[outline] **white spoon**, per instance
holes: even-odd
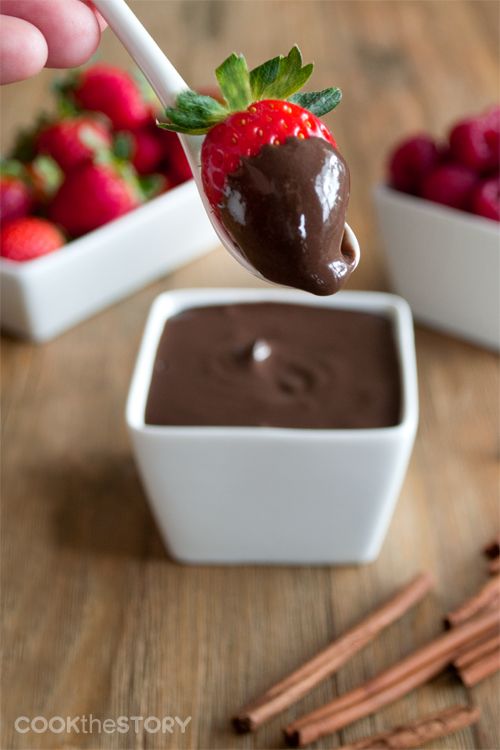
[[[122,43],[148,80],[163,106],[173,106],[179,92],[190,88],[124,0],[93,0],[93,4]],[[261,276],[242,256],[234,246],[224,229],[216,219],[206,197],[202,182],[200,153],[203,137],[177,134],[185,152],[206,211],[219,238],[230,254],[255,275]],[[346,222],[344,240],[348,244],[350,252],[354,260],[353,270],[359,265],[360,249],[358,241],[353,231]]]

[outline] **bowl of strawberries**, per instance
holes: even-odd
[[[409,302],[416,319],[427,325],[490,348],[499,349],[500,342],[500,106],[465,119],[452,126],[445,141],[441,144],[425,133],[412,136],[396,146],[389,158],[386,184],[377,186],[375,193],[376,208],[389,272],[393,288]]]
[[[177,135],[156,127],[157,107],[148,89],[129,73],[117,67],[101,63],[74,72],[57,86],[57,114],[43,115],[32,129],[20,134],[11,153],[0,162],[0,290],[2,327],[10,333],[39,341],[48,340],[96,312],[216,246],[217,240],[202,204]]]

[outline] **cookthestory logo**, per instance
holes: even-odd
[[[15,731],[21,734],[33,733],[38,734],[49,733],[58,734],[69,733],[80,734],[111,734],[115,733],[124,734],[130,733],[167,734],[185,733],[193,717],[189,716],[183,718],[176,716],[123,716],[99,718],[89,714],[77,716],[62,716],[56,715],[48,717],[40,715],[35,717],[19,716],[15,719],[14,724]]]

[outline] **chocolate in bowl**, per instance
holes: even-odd
[[[400,373],[391,321],[386,316],[358,311],[269,302],[265,303],[245,303],[191,308],[174,316],[167,321],[158,346],[146,407],[145,422],[151,425],[202,426],[262,426],[313,429],[353,429],[390,427],[399,423],[401,410]]]
[[[269,281],[301,289],[319,295],[332,295],[343,286],[355,268],[357,261],[356,254],[344,232],[345,216],[349,198],[350,183],[349,170],[341,154],[327,141],[314,137],[302,140],[291,136],[280,146],[265,145],[256,156],[243,158],[238,169],[227,178],[224,201],[220,208],[220,220],[231,242],[247,264]]]

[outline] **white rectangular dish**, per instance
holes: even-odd
[[[283,290],[195,289],[163,293],[155,300],[148,318],[128,396],[126,420],[139,470],[153,511],[166,544],[173,556],[180,561],[195,563],[267,563],[320,564],[369,562],[377,557],[395,507],[413,445],[418,419],[418,394],[412,320],[408,304],[396,296],[369,292],[342,292],[334,297],[320,298],[300,292]],[[181,311],[198,306],[255,302],[283,302],[357,310],[384,315],[392,321],[400,368],[402,390],[401,419],[396,426],[377,429],[328,430],[261,427],[183,427],[145,425],[145,409],[158,343],[167,320]]]
[[[23,263],[0,259],[0,298],[2,327],[10,333],[40,342],[50,339],[157,278],[204,254],[219,243],[204,209],[194,181],[190,180],[107,225],[71,242],[61,250],[35,260]]]
[[[465,213],[396,191],[381,184],[375,191],[375,203],[393,289],[408,301],[417,320],[437,329],[457,335],[484,346],[496,349],[500,348],[500,226],[491,220]]]

